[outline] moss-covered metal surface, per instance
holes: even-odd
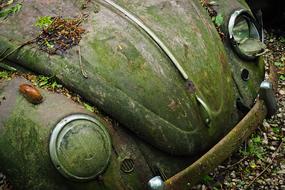
[[[257,88],[264,78],[265,66],[264,62],[262,58],[258,58],[254,60],[250,61],[241,59],[234,51],[228,38],[224,42],[225,47],[228,57],[229,57],[228,62],[231,66],[232,74],[233,79],[238,91],[238,95],[244,105],[250,108],[253,104],[253,100],[255,99],[258,92],[259,88]],[[215,2],[217,2],[218,6],[215,6],[215,10],[220,14],[223,15],[224,21],[225,21],[221,28],[224,33],[227,34],[228,28],[228,23],[231,15],[234,11],[242,9],[250,10],[247,4],[244,0],[232,1],[227,1],[219,0]],[[241,74],[244,69],[248,70],[249,74],[249,80],[245,81],[241,78]]]
[[[82,63],[89,77],[85,79],[81,74],[76,47],[63,56],[49,56],[36,48],[25,47],[7,58],[37,72],[55,76],[67,86],[73,89],[134,132],[140,137],[162,150],[172,154],[181,155],[193,154],[208,148],[236,123],[238,119],[236,113],[234,83],[232,79],[228,56],[211,20],[204,9],[200,6],[199,1],[149,1],[116,1],[121,5],[137,16],[158,35],[171,51],[186,71],[194,88],[187,88],[186,83],[168,58],[146,34],[129,20],[107,5],[102,1],[97,1],[90,5],[88,19],[83,25],[88,32],[83,38],[80,44],[81,48]],[[37,17],[45,15],[56,15],[61,9],[61,16],[73,16],[80,11],[80,2],[64,1],[61,8],[56,1],[30,1],[24,3],[20,13],[8,18],[1,26],[0,52],[4,52],[8,48],[12,49],[35,36],[37,32],[33,25]],[[208,114],[197,101],[197,96],[208,106]],[[212,120],[209,127],[205,121],[210,116]],[[250,89],[251,97],[255,96],[256,92]]]
[[[111,190],[115,189],[122,190],[127,188],[135,190],[140,189],[146,189],[147,180],[151,178],[152,174],[145,161],[132,138],[123,131],[108,124],[94,115],[91,115],[102,122],[110,134],[113,144],[111,158],[106,169],[94,179],[83,183],[65,178],[52,164],[49,152],[49,148],[50,134],[55,126],[61,119],[70,114],[78,113],[91,114],[62,95],[55,94],[42,90],[40,90],[45,99],[43,103],[36,105],[29,103],[18,91],[19,84],[28,83],[25,79],[16,78],[8,82],[5,81],[0,83],[0,96],[1,100],[0,111],[0,161],[1,159],[0,169],[7,174],[15,189],[40,189],[44,190],[55,189],[74,189]],[[126,158],[134,160],[134,170],[126,174],[121,170],[122,162]],[[74,156],[82,154],[79,148]],[[79,166],[81,163],[73,163]],[[83,153],[86,150],[82,148]],[[98,147],[102,146],[98,143]],[[80,146],[80,141],[77,145]]]
[[[140,19],[157,35],[170,50],[189,76],[189,81],[185,81],[161,48],[136,24],[102,0],[93,1],[83,11],[81,8],[84,1],[63,0],[60,4],[55,0],[33,0],[23,3],[21,11],[3,21],[0,26],[0,55],[4,56],[26,42],[37,37],[40,31],[33,25],[39,16],[51,16],[76,17],[81,13],[86,13],[90,16],[81,24],[86,31],[80,43],[80,53],[77,45],[61,56],[55,55],[51,56],[39,50],[36,44],[27,45],[7,57],[5,63],[17,64],[37,73],[54,76],[67,87],[78,93],[122,125],[109,126],[108,130],[111,136],[113,145],[111,160],[105,172],[95,180],[88,183],[76,183],[68,181],[57,172],[50,162],[47,149],[49,135],[56,122],[68,113],[76,111],[84,111],[72,104],[59,105],[59,102],[67,102],[60,99],[50,99],[37,107],[28,103],[15,91],[3,90],[6,83],[1,83],[0,96],[12,95],[9,106],[0,105],[0,159],[5,161],[5,166],[0,165],[20,189],[47,189],[146,189],[147,180],[156,175],[168,178],[183,169],[214,144],[240,120],[236,103],[238,97],[246,107],[252,106],[264,74],[264,66],[261,59],[251,62],[241,60],[232,50],[228,40],[222,42],[211,19],[198,0],[182,0],[178,1],[160,0],[117,0],[116,3],[123,7]],[[225,21],[221,29],[226,33],[227,21],[233,10],[246,6],[243,0],[233,1],[219,1],[219,11],[223,14]],[[125,160],[133,160],[135,164],[134,170],[128,173],[121,170]],[[240,76],[242,69],[248,69],[251,80],[243,81]],[[82,75],[82,68],[86,73],[88,77]],[[48,111],[56,107],[57,111]],[[131,131],[126,132],[122,126]],[[22,143],[17,143],[20,139]]]

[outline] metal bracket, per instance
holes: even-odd
[[[274,94],[273,87],[271,83],[272,82],[267,81],[263,81],[260,86],[260,90],[259,94],[261,99],[265,101],[265,104],[268,110],[267,116],[268,118],[272,116],[276,113],[278,108],[276,99]]]

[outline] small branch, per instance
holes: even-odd
[[[248,158],[248,156],[246,156],[244,157],[237,162],[231,165],[226,168],[227,169],[231,168],[237,165],[242,162]]]
[[[275,159],[277,154],[280,150],[283,144],[283,140],[279,145],[277,149],[272,155],[271,161],[263,171],[255,177],[245,189],[246,190],[261,176],[264,174],[262,173],[265,173],[269,167],[273,164],[273,162]]]

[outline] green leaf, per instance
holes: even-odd
[[[273,128],[272,129],[274,133],[279,133],[280,132],[280,128],[275,127]]]
[[[257,166],[254,160],[253,159],[250,163],[250,167],[253,169],[255,169]]]
[[[213,177],[212,177],[208,175],[204,176],[202,178],[203,183],[207,184],[213,181],[214,180]]]
[[[52,17],[50,16],[42,16],[44,17],[39,17],[36,22],[35,25],[36,26],[42,29],[47,28],[53,21],[52,22]]]
[[[285,43],[285,37],[281,36],[283,37],[280,37],[280,42]]]
[[[274,65],[277,67],[283,67],[284,65],[284,63],[278,62],[274,62]]]
[[[262,141],[260,136],[258,136],[252,139],[254,143],[261,143],[261,141]]]
[[[0,79],[5,79],[9,78],[9,73],[6,71],[0,71]]]
[[[215,18],[214,21],[215,25],[219,27],[223,24],[224,20],[223,16],[220,12]]]
[[[280,75],[279,79],[283,81],[285,81],[285,76],[284,75]]]
[[[94,112],[95,111],[94,107],[86,103],[83,104],[85,108],[86,109],[91,112]]]
[[[15,14],[19,12],[21,10],[22,6],[22,4],[16,4],[16,5],[10,8],[4,9],[4,10],[0,12],[0,18],[2,17],[6,18],[7,17],[11,14]]]

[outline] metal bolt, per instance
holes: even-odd
[[[164,183],[161,177],[159,176],[157,176],[149,180],[148,184],[149,190],[163,190],[164,188]]]

